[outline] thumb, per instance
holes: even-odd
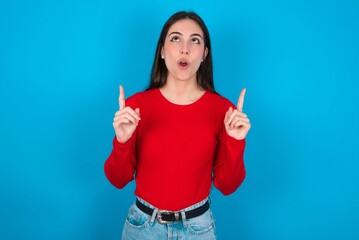
[[[139,116],[140,114],[140,109],[138,108],[136,108],[135,111]]]
[[[228,122],[227,121],[233,110],[231,106],[227,111],[225,115],[224,122]]]

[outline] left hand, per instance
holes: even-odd
[[[247,134],[251,127],[250,121],[249,120],[247,116],[242,110],[243,110],[244,98],[246,91],[245,87],[241,92],[238,101],[236,110],[231,107],[229,109],[226,113],[225,115],[224,122],[225,128],[228,135],[238,140],[241,140],[245,138]]]

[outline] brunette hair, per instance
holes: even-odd
[[[207,55],[204,59],[199,68],[196,74],[197,84],[204,90],[208,90],[214,92],[213,71],[212,61],[211,46],[209,32],[204,22],[199,15],[193,12],[180,11],[172,15],[166,22],[163,27],[158,41],[155,55],[151,73],[150,84],[147,90],[162,87],[166,83],[168,71],[164,61],[161,58],[161,50],[164,45],[165,39],[168,33],[169,28],[175,23],[180,20],[185,19],[189,19],[195,21],[199,25],[203,32],[204,44],[204,48],[208,49]]]

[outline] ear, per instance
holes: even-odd
[[[208,53],[208,51],[209,51],[207,47],[206,46],[204,53],[203,60],[207,57]]]
[[[162,60],[163,58],[164,60],[164,49],[165,48],[161,47],[161,51],[160,52]]]

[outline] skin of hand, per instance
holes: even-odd
[[[116,137],[118,142],[122,143],[126,143],[131,137],[137,126],[141,118],[140,117],[140,111],[138,107],[134,110],[130,107],[125,105],[125,99],[124,90],[122,86],[120,84],[119,89],[119,111],[116,112],[113,121],[113,127],[115,131]]]
[[[238,101],[236,110],[231,107],[228,110],[225,115],[224,122],[225,128],[228,135],[238,140],[241,140],[245,138],[247,134],[251,127],[250,121],[247,116],[243,111],[244,98],[246,91],[245,87],[241,92]]]

